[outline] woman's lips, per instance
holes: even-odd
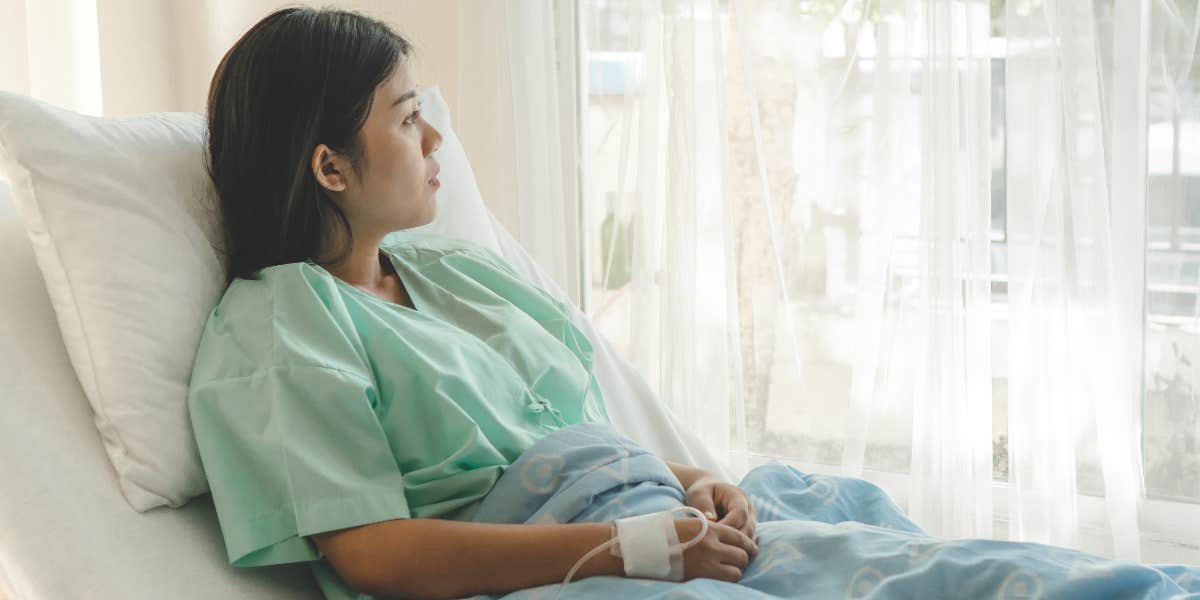
[[[440,167],[428,181],[429,183],[435,187],[440,187],[440,180],[438,179],[438,175],[440,172]]]

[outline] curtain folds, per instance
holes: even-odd
[[[1157,438],[1143,434],[1143,419],[1162,420],[1145,371],[1147,352],[1161,345],[1158,308],[1147,303],[1156,287],[1146,265],[1158,259],[1146,237],[1157,202],[1200,202],[1185,179],[1173,196],[1155,196],[1153,123],[1156,101],[1176,113],[1177,132],[1199,116],[1200,78],[1195,73],[1197,2],[911,0],[779,2],[772,0],[583,0],[584,221],[591,260],[589,312],[600,328],[623,348],[668,405],[741,473],[773,457],[803,468],[869,478],[884,486],[924,528],[937,535],[1037,541],[1076,547],[1128,559],[1143,559],[1148,538],[1185,540],[1195,532],[1168,531],[1155,514],[1200,515],[1200,486],[1166,502],[1144,486],[1143,447],[1160,454]],[[1196,467],[1184,452],[1160,459],[1163,472],[1188,474]],[[1176,135],[1175,181],[1188,175],[1190,146]],[[1200,423],[1200,401],[1186,396],[1174,402]],[[1185,423],[1166,444],[1200,443]],[[1190,208],[1179,208],[1167,225],[1186,226]],[[1170,335],[1192,340],[1196,333],[1176,321]]]

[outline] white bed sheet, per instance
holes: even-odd
[[[72,371],[29,241],[8,198],[7,186],[0,181],[0,416],[0,570],[0,596],[13,600],[109,598],[162,598],[185,599],[237,598],[288,599],[322,598],[306,563],[242,571],[229,567],[210,495],[201,496],[180,509],[158,508],[141,515],[131,509],[120,495],[113,470],[104,453],[91,410]]]

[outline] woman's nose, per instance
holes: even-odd
[[[442,135],[430,124],[426,123],[426,133],[424,141],[425,151],[425,155],[428,156],[437,150],[440,146],[443,140]]]

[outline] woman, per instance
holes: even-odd
[[[511,525],[470,522],[475,510],[508,465],[542,436],[571,424],[608,422],[586,337],[572,326],[564,305],[522,279],[500,258],[482,247],[430,234],[403,233],[396,243],[381,244],[386,234],[430,223],[436,212],[438,132],[422,119],[409,64],[410,44],[379,21],[349,12],[288,7],[261,20],[230,49],[215,72],[208,101],[208,168],[221,198],[230,285],[206,324],[189,389],[189,410],[232,565],[247,567],[309,560],[327,597],[349,597],[355,593],[432,598],[503,592],[560,581],[577,559],[613,536],[612,524]],[[756,550],[754,510],[744,491],[698,468],[667,462],[686,494],[686,501],[709,515],[708,534],[684,553],[684,577],[737,581]],[[605,552],[584,564],[575,578],[623,574],[620,558]],[[701,531],[699,519],[675,519],[678,539],[690,539]]]

